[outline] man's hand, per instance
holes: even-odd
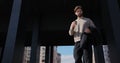
[[[86,28],[84,32],[90,34],[88,33],[92,33],[91,32],[89,28]]]

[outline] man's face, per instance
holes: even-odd
[[[77,9],[75,13],[76,16],[82,16],[83,12],[82,13],[82,9]]]

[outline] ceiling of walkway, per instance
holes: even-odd
[[[45,44],[51,44],[58,45],[56,44],[63,45],[70,45],[74,44],[73,41],[72,36],[71,38],[68,34],[69,27],[71,22],[76,18],[73,12],[74,6],[78,5],[82,5],[83,6],[84,14],[87,17],[94,18],[94,16],[98,16],[99,14],[99,5],[97,0],[23,0],[20,14],[20,19],[18,31],[18,35],[21,39],[24,35],[24,39],[27,40],[31,40],[32,32],[31,34],[32,28],[32,24],[34,20],[38,20],[39,21],[40,29],[39,27],[40,33],[39,37],[41,42]],[[12,4],[13,0],[1,0],[0,3],[0,9],[1,7],[0,14],[0,31],[1,37],[5,39],[8,27],[11,12]],[[21,35],[22,32],[22,37]],[[29,44],[28,42],[27,44]]]

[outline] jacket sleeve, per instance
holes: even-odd
[[[89,30],[90,28],[91,32],[94,32],[96,30],[96,26],[95,25],[91,19],[89,19]]]
[[[91,30],[92,34],[91,35],[92,41],[94,45],[98,45],[102,44],[103,40],[103,38],[100,31],[95,25],[91,19],[89,22],[89,29]]]

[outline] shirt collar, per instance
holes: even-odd
[[[85,17],[80,17],[82,18],[77,18],[76,21],[79,21]]]

